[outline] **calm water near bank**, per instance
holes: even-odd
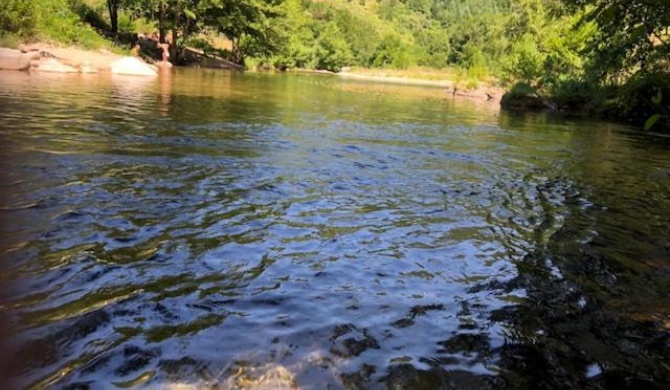
[[[0,73],[0,220],[0,329],[11,336],[4,343],[3,370],[20,388],[242,388],[361,389],[510,388],[661,389],[670,387],[670,139],[612,124],[499,112],[496,106],[451,98],[440,89],[355,82],[324,75],[250,74],[180,68],[157,79],[100,76]]]

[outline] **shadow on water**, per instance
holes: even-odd
[[[670,155],[668,141],[603,123],[579,122],[542,116],[519,117],[445,98],[443,90],[346,82],[328,76],[245,74],[181,69],[156,80],[128,83],[120,79],[59,79],[55,76],[19,76],[0,84],[0,135],[3,141],[2,209],[0,327],[16,331],[5,350],[13,350],[3,368],[23,388],[246,388],[451,389],[666,388],[669,383],[670,290]]]

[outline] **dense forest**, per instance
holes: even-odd
[[[122,37],[155,30],[162,40],[170,44],[174,59],[178,62],[183,48],[189,46],[220,54],[237,63],[282,69],[305,68],[338,71],[344,67],[396,68],[401,69],[419,67],[455,69],[468,80],[498,82],[520,94],[538,93],[552,97],[552,105],[558,109],[646,122],[648,127],[667,124],[670,96],[670,2],[666,0],[5,0],[0,7],[0,25],[5,39],[55,39],[68,44],[94,45],[98,32],[122,43]],[[222,36],[230,44],[223,50],[214,43]]]

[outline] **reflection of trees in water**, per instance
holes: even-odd
[[[157,81],[156,77],[146,77],[119,75],[111,74],[111,80],[110,103],[109,107],[120,113],[128,115],[130,117],[145,114],[150,105],[148,104],[152,99]]]
[[[171,94],[173,78],[172,77],[171,69],[165,67],[161,67],[159,75],[159,95],[158,99],[159,105],[158,110],[161,116],[167,116],[170,107],[172,94]]]
[[[503,388],[554,389],[561,388],[614,389],[663,389],[670,385],[668,314],[668,275],[657,268],[631,267],[604,250],[613,246],[625,251],[626,242],[612,242],[612,235],[617,235],[606,222],[618,212],[605,208],[587,208],[577,189],[558,178],[538,186],[547,220],[556,212],[546,200],[559,195],[564,197],[564,222],[545,245],[537,241],[537,248],[517,263],[518,276],[507,282],[494,281],[472,287],[468,293],[475,294],[485,291],[502,295],[521,290],[527,293],[520,301],[489,313],[489,321],[502,325],[506,340],[501,347],[492,347],[489,330],[476,323],[440,343],[435,356],[422,359],[431,369],[418,369],[409,364],[391,364],[382,380],[388,388],[474,388],[478,389]],[[370,381],[371,367],[363,367],[360,371],[343,376],[344,384],[351,388],[369,388],[378,385]],[[464,363],[470,366],[480,363],[497,367],[499,376],[478,375],[460,370]],[[669,246],[666,242],[648,251],[638,251],[636,260],[652,256],[660,249],[667,260]],[[648,230],[647,236],[635,238],[644,242],[664,233],[664,226]],[[459,316],[477,310],[464,301]],[[548,224],[538,224],[536,236],[541,237]]]
[[[660,389],[670,378],[665,361],[668,356],[667,333],[658,322],[632,318],[625,313],[637,310],[636,301],[661,302],[668,295],[660,282],[665,278],[655,278],[652,272],[641,272],[626,266],[603,250],[607,245],[626,246],[623,242],[608,242],[614,232],[604,222],[612,211],[606,209],[586,211],[578,198],[567,196],[568,214],[562,228],[552,236],[546,247],[528,255],[519,266],[520,275],[513,283],[519,285],[528,292],[526,303],[493,314],[510,324],[515,333],[508,344],[501,350],[501,365],[512,382],[527,385],[533,388],[585,387],[589,388],[638,388],[652,385],[655,380]],[[548,260],[560,271],[558,275],[547,268]],[[668,314],[665,308],[657,307],[658,312]],[[647,254],[640,252],[636,255],[644,258]],[[629,302],[620,305],[622,299]]]

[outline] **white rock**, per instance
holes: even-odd
[[[18,48],[21,52],[26,53],[35,51],[39,51],[39,46],[35,45],[24,44],[20,44]]]
[[[130,75],[147,76],[157,76],[157,72],[153,69],[146,63],[138,58],[132,57],[124,57],[110,64],[111,73],[116,74]]]
[[[37,70],[43,72],[68,73],[78,73],[78,70],[73,67],[64,64],[53,58],[50,58],[40,62],[36,69]]]
[[[22,53],[21,51],[4,48],[0,48],[0,70],[28,70],[31,65],[31,61],[35,58],[39,58],[39,54],[35,52],[27,53]]]
[[[79,68],[79,72],[87,74],[92,73],[98,73],[98,70],[87,63],[83,63]]]

